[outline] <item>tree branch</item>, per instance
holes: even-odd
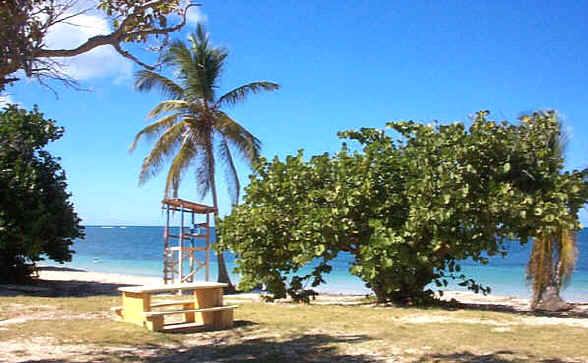
[[[120,45],[119,43],[115,43],[113,44],[112,44],[116,51],[124,57],[130,59],[141,66],[149,70],[153,70],[156,68],[155,67],[144,63],[127,51],[123,50]]]
[[[124,37],[140,35],[142,36],[167,34],[179,30],[185,25],[187,12],[192,6],[200,6],[200,4],[188,4],[182,12],[182,22],[176,26],[165,28],[125,33],[124,29],[136,16],[137,11],[141,11],[165,2],[162,0],[160,1],[153,1],[135,9],[133,13],[125,18],[117,29],[113,32],[107,35],[100,35],[89,38],[86,42],[74,49],[39,49],[35,55],[37,57],[47,57],[52,58],[71,57],[85,53],[97,47],[107,45],[111,45],[123,56],[132,60],[136,63],[148,69],[153,69],[155,68],[142,62],[128,52],[123,50],[120,45]]]
[[[90,38],[83,44],[73,49],[57,49],[53,50],[47,49],[41,49],[37,51],[36,57],[47,57],[52,58],[71,57],[85,53],[97,47],[111,44],[112,46],[115,42],[114,34],[115,36],[116,32],[115,32],[108,35],[103,35],[95,36]],[[116,39],[116,43],[120,42],[120,40]]]
[[[125,34],[128,36],[132,36],[139,35],[143,36],[152,34],[157,35],[165,34],[176,31],[180,29],[185,25],[186,21],[186,15],[189,8],[193,6],[200,6],[200,4],[188,4],[184,10],[182,15],[183,19],[181,23],[173,27],[161,29],[154,29],[147,31],[142,31],[132,32]]]
[[[5,78],[3,81],[3,82],[8,83],[15,82],[21,79],[19,78],[14,77],[12,78]]]

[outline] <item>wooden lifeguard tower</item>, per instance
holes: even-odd
[[[210,272],[209,270],[211,238],[210,231],[210,214],[217,210],[213,207],[204,205],[176,198],[174,199],[163,199],[163,207],[166,211],[166,225],[164,231],[164,246],[163,257],[164,261],[163,274],[164,283],[166,284],[193,282],[195,274],[203,268],[205,269],[205,280],[208,281]],[[170,224],[170,212],[180,212],[180,225],[178,234],[171,233]],[[190,225],[187,227],[184,226],[186,212],[190,217]],[[200,214],[205,216],[205,222],[197,223],[197,218]],[[189,266],[184,266],[187,260]]]

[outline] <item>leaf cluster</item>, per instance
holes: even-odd
[[[66,191],[67,186],[65,173],[59,164],[57,159],[44,149],[48,143],[59,139],[63,133],[63,129],[57,126],[53,120],[46,120],[36,107],[30,113],[12,104],[0,113],[0,273],[1,280],[23,280],[27,278],[25,264],[42,260],[44,256],[58,262],[70,261],[73,252],[70,248],[75,238],[83,237],[83,228]]]
[[[183,16],[184,9],[181,5],[179,0],[156,1],[150,0],[103,0],[98,4],[97,8],[103,11],[112,21],[114,28],[118,28],[122,25],[123,40],[126,42],[145,42],[150,34],[159,35],[157,29],[165,29],[168,25],[168,17],[173,14]]]

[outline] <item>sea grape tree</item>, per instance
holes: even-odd
[[[545,135],[555,132],[554,125],[539,117],[532,123],[522,123],[516,126],[487,120],[487,112],[479,112],[469,130],[461,123],[442,126],[424,125],[412,122],[395,122],[387,125],[402,137],[396,140],[382,130],[370,129],[341,132],[340,136],[361,143],[362,152],[350,152],[345,143],[340,152],[332,156],[324,154],[305,161],[302,151],[281,161],[276,158],[271,162],[263,159],[258,163],[245,194],[244,202],[219,224],[219,248],[231,248],[237,255],[242,289],[263,283],[275,297],[298,294],[305,281],[315,287],[324,281],[323,275],[331,270],[330,261],[344,250],[354,256],[349,272],[359,277],[374,291],[378,301],[393,301],[403,303],[418,303],[430,298],[433,291],[425,287],[432,282],[442,288],[451,277],[472,290],[485,292],[489,289],[461,273],[459,262],[467,258],[486,264],[488,255],[505,254],[507,241],[514,237],[524,243],[546,226],[545,219],[550,219],[552,224],[565,223],[570,229],[578,228],[575,206],[582,204],[581,191],[585,188],[581,172],[558,174],[557,178],[571,186],[564,198],[554,200],[549,190],[531,186],[534,180],[549,177],[541,167],[547,155],[543,152]],[[299,276],[301,269],[309,264],[313,267],[310,273]],[[559,213],[547,218],[543,207],[550,202],[550,213]],[[289,284],[285,276],[292,276]]]

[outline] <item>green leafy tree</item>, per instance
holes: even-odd
[[[66,191],[67,186],[65,173],[61,168],[57,159],[43,148],[50,142],[57,140],[63,135],[63,129],[57,126],[53,120],[46,120],[36,107],[30,112],[20,109],[13,104],[0,112],[0,281],[21,282],[28,280],[30,272],[27,268],[27,264],[43,260],[44,256],[58,262],[71,261],[73,239],[83,237],[83,228]]]
[[[165,187],[165,195],[176,197],[182,177],[191,166],[197,165],[196,176],[197,188],[202,198],[210,192],[218,216],[218,202],[215,178],[218,159],[226,164],[226,180],[233,204],[238,204],[240,184],[231,149],[235,151],[249,163],[258,158],[261,142],[242,126],[223,111],[223,107],[244,102],[251,93],[278,90],[279,84],[263,81],[252,82],[238,87],[219,97],[217,96],[218,82],[224,68],[227,53],[224,49],[210,46],[207,34],[202,26],[198,25],[196,32],[189,37],[189,46],[180,41],[174,41],[162,58],[162,64],[172,70],[177,78],[177,82],[159,73],[147,70],[139,71],[136,75],[136,88],[140,91],[148,91],[155,88],[171,99],[159,103],[148,115],[149,119],[160,118],[139,132],[130,148],[132,151],[143,136],[159,136],[153,148],[144,160],[138,182],[143,183],[159,172],[162,166],[168,160],[172,158]],[[222,254],[218,254],[219,268],[218,281],[231,284]]]
[[[97,0],[95,8],[84,8],[84,2],[75,0],[0,0],[0,91],[4,90],[7,85],[20,79],[14,74],[21,69],[28,78],[36,79],[44,84],[44,80],[51,79],[61,80],[69,85],[75,85],[75,81],[62,72],[58,60],[73,57],[90,51],[95,48],[103,46],[111,46],[121,55],[148,69],[154,69],[123,48],[123,44],[134,43],[143,43],[152,38],[157,38],[159,44],[165,44],[167,35],[182,28],[185,24],[187,11],[198,4],[183,3],[178,0]],[[72,49],[51,49],[46,46],[47,34],[57,25],[64,23],[71,24],[80,15],[96,9],[103,13],[110,21],[113,30],[109,33],[91,37]]]
[[[344,132],[339,135],[358,141],[363,147],[362,152],[350,153],[346,146],[335,156],[324,154],[304,161],[302,151],[295,157],[258,162],[242,203],[219,225],[220,249],[229,248],[238,255],[238,272],[242,274],[241,288],[250,288],[261,282],[278,298],[288,294],[303,298],[306,285],[317,286],[325,280],[321,277],[331,269],[329,262],[343,251],[353,256],[350,272],[364,280],[380,302],[419,303],[429,300],[433,291],[425,287],[434,281],[440,289],[453,278],[472,290],[486,292],[490,290],[461,273],[459,261],[469,258],[487,264],[489,255],[506,254],[506,245],[513,237],[525,242],[539,232],[543,211],[536,209],[550,196],[544,191],[531,195],[528,182],[542,173],[536,158],[544,158],[539,141],[555,131],[554,125],[540,121],[534,129],[525,124],[516,126],[486,120],[487,112],[479,112],[468,131],[461,123],[437,127],[408,122],[396,122],[388,125],[403,137],[396,141],[381,130],[365,129]],[[567,191],[566,198],[580,201],[583,185],[581,173],[559,175],[572,188]],[[556,207],[575,217],[563,198]],[[315,267],[299,277],[301,270],[312,262]]]

